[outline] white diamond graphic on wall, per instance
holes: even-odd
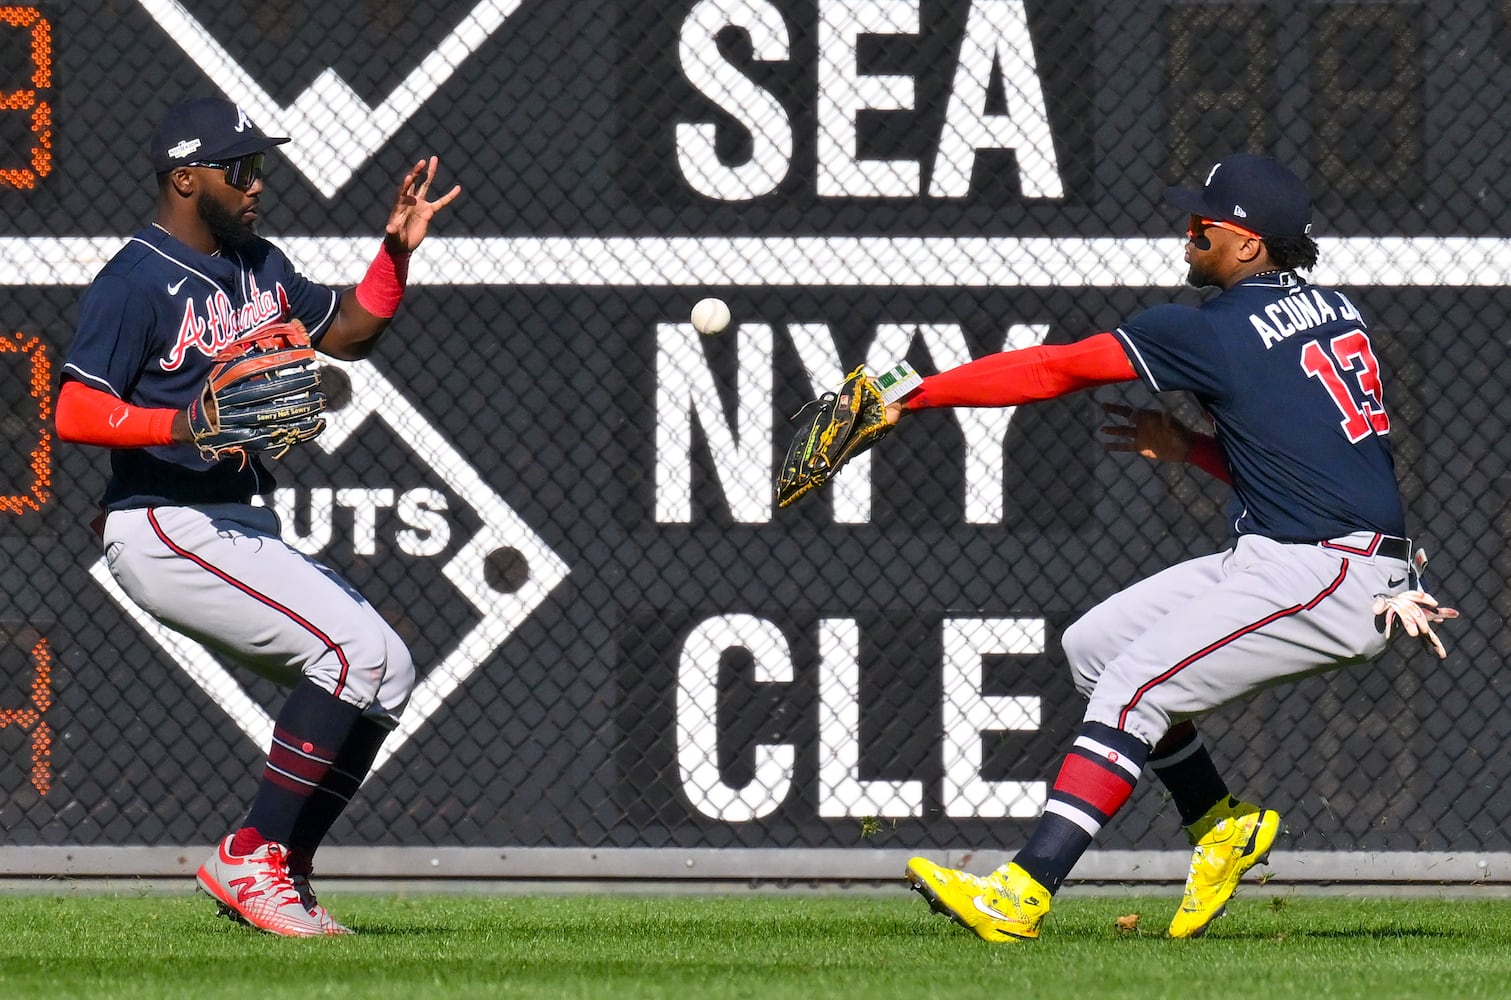
[[[466,682],[569,574],[569,567],[484,480],[447,439],[369,361],[338,365],[351,381],[351,400],[339,409],[328,411],[326,430],[310,446],[334,453],[370,417],[381,420],[477,514],[481,527],[442,567],[442,573],[480,617],[444,657],[423,674],[396,730],[386,741],[374,766],[374,773],[443,707],[444,701]],[[162,625],[139,608],[115,582],[102,558],[91,567],[91,575],[128,615],[213,699],[259,749],[266,752],[271,740],[274,721],[206,647]],[[509,593],[500,593],[487,581],[486,562],[491,553],[504,548],[515,550],[525,570],[523,582]]]

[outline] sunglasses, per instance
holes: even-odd
[[[1211,228],[1225,229],[1247,238],[1264,239],[1260,234],[1231,222],[1224,220],[1218,220],[1191,215],[1187,233],[1188,240],[1193,240],[1202,235],[1206,229]]]
[[[254,153],[225,162],[205,161],[197,161],[186,165],[197,167],[220,169],[224,171],[226,183],[232,187],[245,192],[263,176],[265,157],[264,153]]]

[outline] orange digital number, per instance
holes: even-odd
[[[29,113],[32,141],[29,164],[22,166],[0,164],[0,186],[32,190],[40,178],[50,173],[52,165],[52,120],[50,104],[42,97],[52,86],[51,68],[52,44],[50,23],[34,8],[21,6],[0,6],[0,27],[29,29],[32,70],[29,83],[12,90],[6,89],[4,81],[0,81],[0,112]]]
[[[28,491],[10,495],[0,494],[0,513],[24,514],[27,510],[38,511],[50,499],[51,477],[51,436],[49,428],[51,413],[51,370],[46,348],[36,337],[27,337],[20,333],[0,337],[0,355],[18,353],[30,360],[30,395],[34,401],[37,431],[36,445],[30,452],[29,461],[33,483]]]
[[[52,705],[51,654],[46,638],[38,636],[30,652],[34,670],[29,708],[0,709],[0,731],[13,725],[31,736],[31,783],[42,796],[50,791],[52,777],[51,758],[52,731],[43,717]]]

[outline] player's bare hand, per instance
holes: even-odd
[[[886,406],[885,413],[885,419],[888,425],[896,425],[902,417],[904,411],[902,402],[896,402]]]
[[[1446,649],[1431,625],[1459,617],[1459,612],[1452,608],[1442,607],[1433,596],[1423,590],[1413,590],[1391,595],[1380,594],[1376,596],[1373,612],[1376,617],[1383,617],[1382,634],[1388,639],[1394,624],[1398,619],[1403,629],[1410,636],[1420,638],[1423,643],[1433,649],[1440,658],[1446,658]]]
[[[457,185],[443,195],[430,201],[428,196],[438,168],[438,157],[432,156],[427,160],[418,160],[401,181],[385,230],[391,253],[399,254],[412,252],[425,237],[431,220],[439,210],[454,201],[461,192],[461,186]]]
[[[1102,403],[1102,410],[1111,419],[1123,422],[1103,426],[1100,430],[1104,436],[1103,447],[1110,452],[1133,452],[1147,458],[1169,462],[1183,462],[1190,452],[1192,435],[1190,431],[1172,418],[1168,411],[1149,409],[1135,409],[1120,404]]]

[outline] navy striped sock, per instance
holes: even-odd
[[[1086,722],[1064,761],[1045,808],[1027,843],[1013,860],[1052,893],[1058,889],[1103,826],[1130,798],[1150,749],[1146,743],[1128,733],[1100,723]]]
[[[307,799],[296,820],[291,834],[289,864],[290,872],[309,875],[312,871],[314,854],[335,822],[349,804],[369,772],[389,729],[364,716],[357,723],[337,755],[331,769],[315,794]]]
[[[243,827],[255,829],[263,839],[289,846],[292,840],[299,814],[328,778],[339,751],[362,716],[361,709],[341,701],[311,681],[302,681],[293,689],[275,721],[274,735],[260,786]]]

